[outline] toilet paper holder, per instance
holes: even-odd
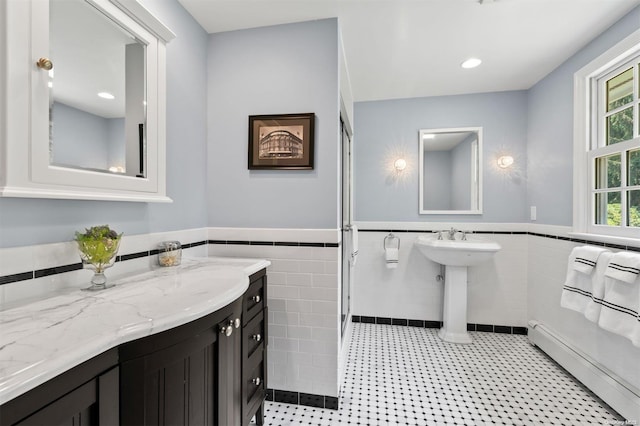
[[[384,238],[383,245],[384,250],[386,250],[389,248],[397,248],[399,251],[400,245],[400,238],[396,236],[392,233],[390,233]]]

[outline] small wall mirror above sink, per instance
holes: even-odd
[[[419,185],[419,214],[482,214],[482,127],[476,127],[460,128],[421,129],[419,133],[419,158],[420,162],[419,171],[420,176]]]

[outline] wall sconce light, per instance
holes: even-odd
[[[399,158],[395,160],[394,165],[396,172],[402,172],[407,166],[406,160],[402,159],[403,158]]]
[[[500,156],[497,160],[497,166],[504,169],[508,168],[513,165],[514,161],[513,157],[509,155],[502,155],[504,156]]]

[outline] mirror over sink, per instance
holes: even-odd
[[[419,214],[482,214],[482,127],[467,127],[460,128],[420,129],[419,134],[419,158],[420,162],[419,171]]]
[[[0,21],[16,23],[0,30],[0,44],[6,46],[7,62],[0,67],[0,90],[4,90],[6,117],[0,117],[7,132],[0,141],[0,197],[16,197],[171,202],[166,193],[165,99],[166,95],[165,46],[175,35],[136,0],[24,0],[19,2],[6,2],[0,9]]]

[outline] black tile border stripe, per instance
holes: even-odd
[[[196,242],[181,244],[182,248],[186,249],[210,244],[215,245],[245,245],[268,246],[316,247],[325,248],[340,248],[340,243],[289,242],[261,241],[225,240],[202,240]],[[68,272],[83,269],[82,263],[64,265],[13,274],[4,276],[0,276],[0,285],[7,284],[39,278]],[[143,251],[116,256],[116,262],[120,262],[157,255],[159,252],[158,248],[147,251]]]
[[[0,285],[12,283],[21,281],[30,280],[34,278],[34,271],[29,271],[31,272],[26,272],[13,274],[0,277]]]
[[[38,270],[34,271],[34,278],[38,278],[46,276],[58,274],[78,270],[83,269],[83,266],[81,262],[78,263],[43,269]]]
[[[329,243],[307,242],[298,242],[276,241],[257,241],[235,240],[208,240],[208,244],[213,245],[250,245],[273,246],[300,247],[308,247],[331,248],[336,248],[340,247],[340,243]]]
[[[640,252],[640,242],[638,246],[631,246],[612,243],[608,243],[597,241],[546,234],[524,231],[464,231],[468,234],[497,235],[527,235],[578,243],[604,247],[621,250]],[[431,231],[410,229],[359,229],[359,232],[382,232],[386,233],[390,232],[395,233],[414,233],[431,234],[435,232]]]
[[[238,245],[271,246],[302,247],[339,248],[342,244],[336,243],[269,241],[223,240],[202,240],[197,242],[182,244],[182,248],[186,249],[206,245]],[[640,252],[640,246],[628,246],[617,244],[545,234],[533,232],[519,231],[472,231],[471,234],[516,235],[528,235],[597,246],[621,250]],[[65,265],[13,274],[0,277],[0,285],[12,283],[82,269],[82,264]],[[131,260],[159,254],[157,248],[148,251],[144,251],[117,256],[116,262]],[[432,233],[432,231],[405,229],[363,229],[358,232]]]
[[[442,321],[421,320],[383,317],[352,315],[352,323],[358,323],[375,324],[401,326],[405,326],[423,328],[441,328],[443,324]],[[467,323],[467,331],[472,331],[498,333],[524,335],[528,334],[528,327],[481,324]]]
[[[274,389],[266,389],[265,396],[266,401],[284,403],[294,405],[301,405],[319,408],[338,410],[339,404],[339,398],[337,397],[327,396],[297,392]]]

